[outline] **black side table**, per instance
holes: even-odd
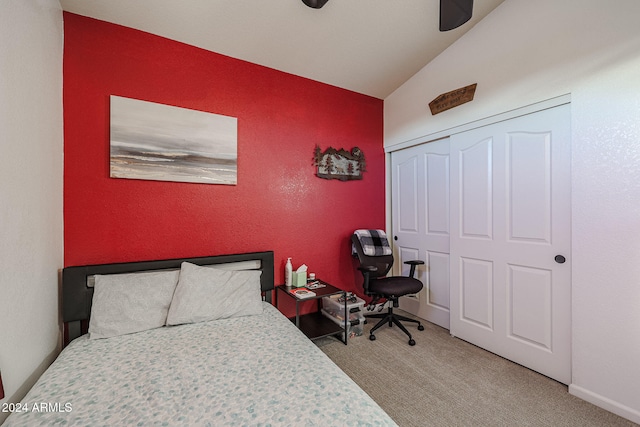
[[[328,336],[343,335],[340,339],[346,346],[348,337],[348,329],[349,325],[346,319],[349,319],[347,308],[346,292],[331,285],[325,282],[318,280],[318,282],[324,284],[324,287],[318,288],[311,290],[317,295],[302,299],[292,295],[289,291],[294,288],[283,285],[276,286],[276,308],[280,299],[278,294],[279,292],[294,300],[296,304],[296,316],[290,319],[309,339],[313,340]],[[345,308],[344,324],[342,327],[324,316],[321,312],[321,298],[329,296],[335,295],[340,294],[345,297],[344,310]],[[316,300],[318,311],[303,315],[298,314],[300,303],[310,300]]]

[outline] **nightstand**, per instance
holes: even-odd
[[[296,305],[296,316],[289,319],[310,339],[313,340],[329,336],[340,336],[341,341],[346,345],[348,337],[348,324],[344,321],[344,326],[340,326],[326,317],[321,313],[321,298],[339,294],[346,296],[346,292],[318,279],[318,281],[326,286],[311,290],[317,295],[302,299],[292,295],[289,291],[294,288],[283,285],[276,286],[276,308],[280,299],[279,294],[283,294],[294,300]],[[300,304],[311,300],[315,300],[317,304],[317,311],[309,314],[300,315]],[[345,297],[344,309],[345,311],[345,319],[348,319],[347,312],[347,302]]]

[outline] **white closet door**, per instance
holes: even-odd
[[[570,383],[570,325],[571,290],[570,285],[570,105],[564,105],[451,136],[451,334],[532,369],[566,384]]]
[[[400,302],[402,309],[448,329],[449,325],[449,218],[449,145],[448,138],[397,151],[392,153],[392,223],[396,263],[396,274],[408,275],[409,268],[402,263],[407,260],[418,259],[425,261],[426,265],[418,267],[416,277],[424,283],[424,289],[415,296],[402,298]]]

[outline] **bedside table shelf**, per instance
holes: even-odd
[[[298,327],[306,336],[312,340],[344,333],[344,328],[333,322],[327,321],[327,318],[319,312],[315,312],[299,316],[299,323]],[[297,319],[293,317],[289,319],[295,324]]]
[[[296,316],[289,318],[309,339],[313,340],[329,336],[336,336],[341,335],[340,339],[346,346],[348,337],[348,325],[340,326],[326,317],[321,312],[321,299],[324,297],[339,294],[346,295],[346,292],[335,287],[325,282],[319,281],[327,286],[312,290],[317,294],[313,297],[300,299],[289,293],[290,288],[283,285],[276,286],[276,307],[280,299],[280,293],[285,294],[295,301],[296,307]],[[318,311],[302,315],[299,314],[300,304],[312,300],[316,300]],[[345,300],[345,314],[347,309],[347,304]]]

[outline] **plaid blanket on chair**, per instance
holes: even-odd
[[[384,231],[380,230],[356,230],[354,233],[360,242],[363,249],[364,254],[368,256],[378,256],[391,255],[392,251]],[[355,253],[355,248],[353,252]]]

